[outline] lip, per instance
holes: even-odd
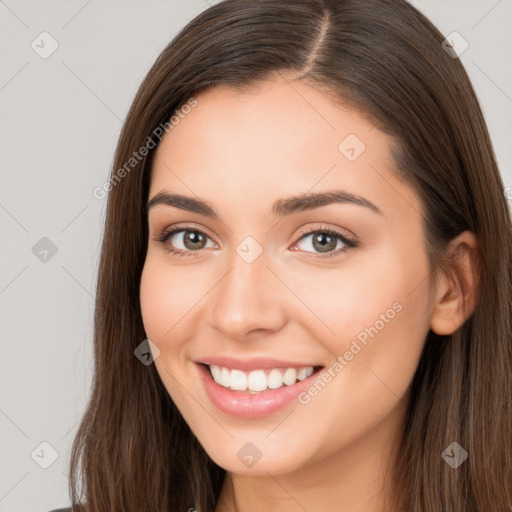
[[[205,387],[206,393],[214,405],[227,414],[243,418],[257,418],[267,416],[291,404],[294,400],[298,403],[297,397],[301,392],[305,391],[318,376],[323,367],[315,366],[316,371],[310,376],[303,380],[289,386],[285,385],[278,389],[268,390],[255,394],[251,394],[247,392],[231,390],[215,382],[207,366],[201,363],[196,363],[201,379]],[[253,369],[265,369],[260,366]]]
[[[195,362],[210,365],[215,365],[225,367],[231,369],[238,369],[244,371],[249,371],[262,369],[285,368],[300,368],[312,366],[315,367],[322,365],[309,363],[300,363],[263,357],[257,357],[245,360],[237,358],[230,357],[210,356],[197,361]]]

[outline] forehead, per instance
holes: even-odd
[[[281,80],[262,82],[251,89],[242,91],[226,86],[215,86],[196,95],[197,105],[181,116],[179,121],[163,138],[158,147],[153,166],[150,190],[150,196],[162,190],[171,190],[207,199],[214,203],[227,202],[240,210],[262,208],[272,203],[275,198],[336,188],[366,197],[382,209],[413,208],[420,209],[419,201],[411,189],[397,180],[393,173],[394,165],[390,151],[391,138],[379,130],[361,115],[338,102],[334,101],[333,97],[305,82]]]

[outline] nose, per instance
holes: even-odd
[[[257,333],[272,333],[281,330],[286,322],[286,288],[276,275],[268,266],[269,262],[264,251],[255,261],[248,263],[234,251],[229,261],[230,267],[209,295],[209,315],[210,326],[222,333],[223,337],[241,341]]]

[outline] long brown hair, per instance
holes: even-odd
[[[97,286],[94,334],[95,364],[91,397],[73,443],[70,469],[70,491],[75,509],[96,512],[185,511],[194,506],[203,512],[213,512],[226,472],[210,459],[188,427],[161,382],[154,365],[142,365],[133,352],[145,338],[139,301],[139,284],[146,253],[148,236],[146,204],[154,149],[131,162],[134,153],[158,135],[177,109],[195,94],[219,83],[244,88],[287,70],[324,88],[365,116],[398,141],[393,150],[398,175],[412,186],[423,202],[426,246],[433,273],[449,264],[442,258],[448,241],[466,229],[475,233],[479,242],[479,298],[473,314],[451,337],[429,332],[414,380],[393,481],[396,485],[394,509],[410,512],[512,512],[512,225],[504,189],[481,108],[461,62],[442,47],[444,36],[416,9],[403,0],[226,0],[208,8],[185,26],[159,56],[140,87],[125,122],[116,151],[112,173]],[[442,459],[441,454],[454,440],[468,452],[469,458],[455,470]]]

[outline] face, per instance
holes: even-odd
[[[139,290],[146,335],[160,351],[154,363],[162,381],[182,415],[213,461],[234,474],[284,474],[323,462],[365,441],[369,451],[399,424],[429,326],[429,268],[425,251],[419,198],[409,186],[395,179],[389,146],[392,140],[355,112],[341,107],[329,95],[302,81],[275,80],[243,93],[221,85],[196,95],[197,104],[164,136],[155,155],[148,200],[154,200],[148,212],[149,242]]]

